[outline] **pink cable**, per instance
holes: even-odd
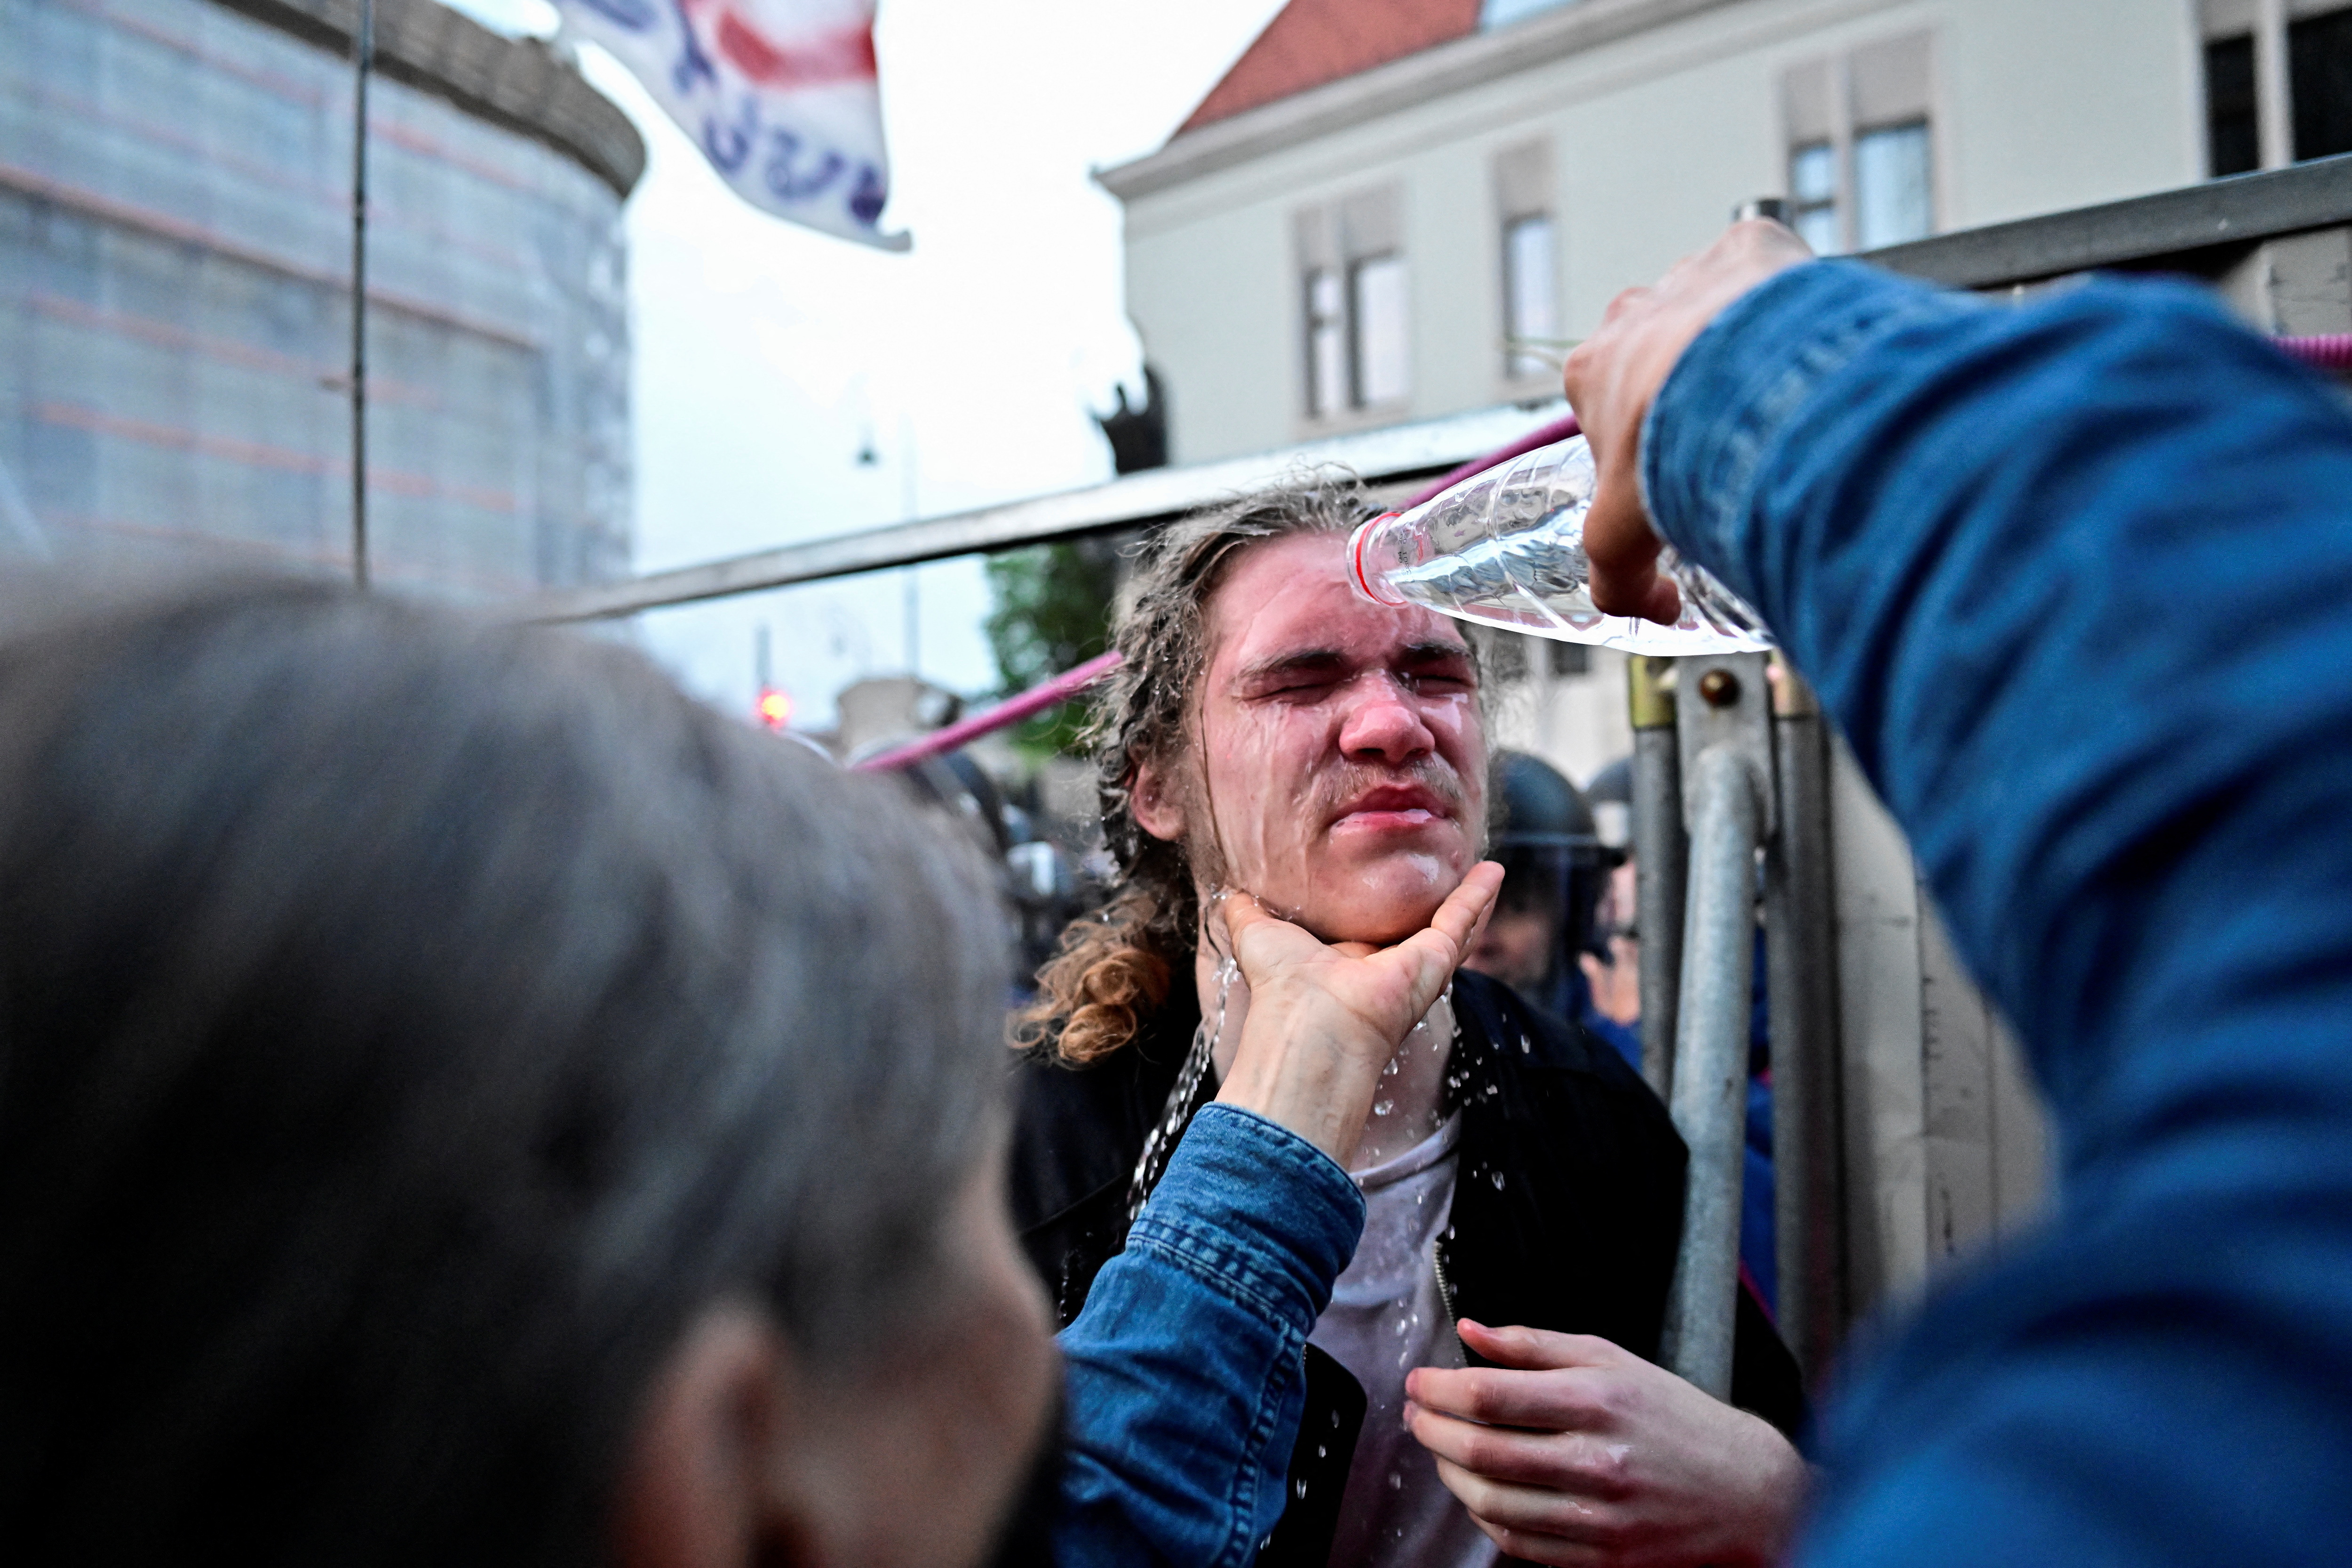
[[[2273,340],[2284,353],[2316,368],[2337,373],[2352,372],[2352,333],[2307,336],[2283,336]]]
[[[956,749],[977,738],[1010,725],[1076,696],[1108,675],[1120,664],[1124,656],[1113,649],[987,710],[929,733],[910,742],[856,763],[854,771],[875,772],[902,768]]]

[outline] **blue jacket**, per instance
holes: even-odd
[[[1685,353],[1649,415],[1642,476],[1660,531],[1759,608],[1811,680],[1913,845],[1961,954],[2019,1032],[2063,1134],[2056,1214],[2039,1235],[1946,1287],[1866,1356],[1829,1425],[1832,1484],[1801,1557],[1811,1563],[2352,1563],[2352,421],[2336,389],[2289,362],[2185,285],[2101,281],[2018,309],[1941,292],[1842,262],[1780,276],[1730,310]]]
[[[1024,1062],[1011,1185],[1015,1221],[1064,1316],[1070,1462],[1055,1559],[1068,1564],[1315,1563],[1327,1559],[1365,1405],[1362,1391],[1337,1362],[1306,1356],[1304,1342],[1360,1237],[1365,1210],[1360,1190],[1328,1156],[1267,1121],[1212,1102],[1196,1112],[1135,1225],[1124,1226],[1126,1193],[1146,1129],[1162,1114],[1179,1052],[1147,1050],[1148,1041],[1188,1040],[1197,1017],[1180,991],[1142,1039],[1084,1070]],[[1645,1355],[1654,1352],[1679,1231],[1684,1152],[1662,1106],[1616,1055],[1482,975],[1458,975],[1463,1169],[1494,1176],[1457,1185],[1443,1276],[1452,1306],[1481,1321],[1600,1332]],[[1743,1299],[1737,1325],[1734,1397],[1788,1428],[1805,1415],[1795,1366],[1759,1310]]]
[[[1095,1276],[1085,1310],[1063,1333],[1068,1443],[1055,1560],[1072,1568],[1156,1564],[1238,1567],[1250,1562],[1284,1508],[1286,1472],[1304,1404],[1303,1345],[1360,1236],[1366,1209],[1360,1191],[1336,1163],[1297,1136],[1255,1114],[1215,1103],[1201,1110],[1118,1252]]]

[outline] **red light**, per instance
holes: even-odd
[[[779,688],[761,688],[755,703],[755,716],[760,722],[772,731],[782,731],[788,728],[793,710],[793,704],[788,693]]]

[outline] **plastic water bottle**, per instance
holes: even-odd
[[[1369,598],[1391,605],[1418,605],[1453,616],[1557,639],[1610,647],[1644,655],[1680,655],[1763,649],[1774,645],[1758,615],[1709,574],[1664,547],[1657,565],[1681,592],[1682,615],[1675,626],[1601,613],[1592,604],[1582,530],[1595,487],[1595,468],[1584,437],[1578,436],[1534,450],[1461,481],[1417,507],[1372,519],[1357,529],[1349,551],[1355,584]]]

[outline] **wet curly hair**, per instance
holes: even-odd
[[[1323,468],[1181,519],[1154,534],[1141,549],[1109,641],[1125,658],[1098,692],[1084,741],[1093,763],[1108,848],[1120,871],[1120,884],[1105,908],[1071,924],[1038,976],[1038,995],[1009,1020],[1009,1043],[1076,1067],[1097,1060],[1133,1039],[1193,961],[1199,914],[1192,861],[1185,845],[1152,837],[1133,816],[1129,792],[1139,763],[1177,762],[1187,754],[1186,727],[1198,712],[1197,687],[1207,663],[1206,609],[1237,556],[1255,543],[1300,534],[1349,532],[1370,510],[1370,499],[1354,474]]]

